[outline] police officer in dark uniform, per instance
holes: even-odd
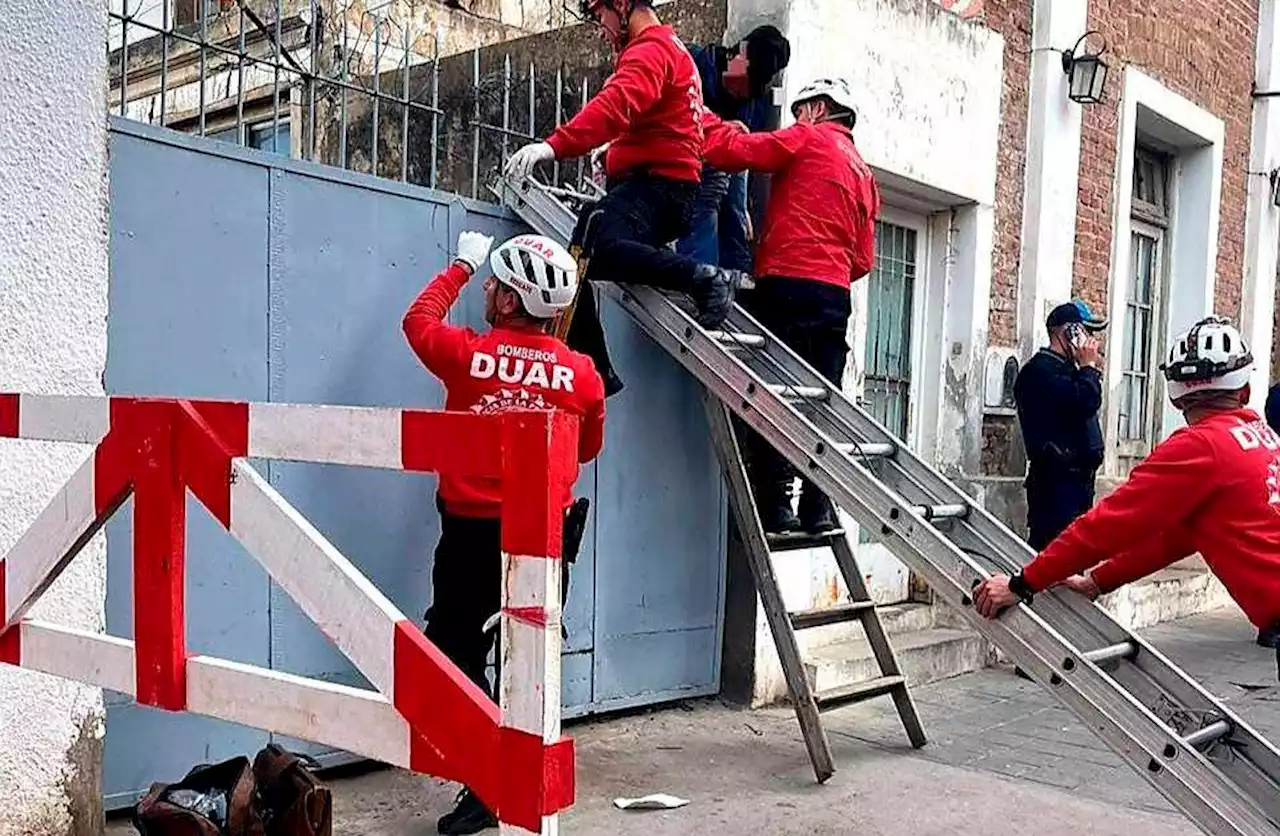
[[[1107,320],[1095,318],[1086,304],[1078,300],[1054,307],[1045,322],[1051,343],[1037,352],[1019,371],[1014,391],[1020,425],[1029,461],[1029,470],[1026,482],[1030,546],[1040,551],[1094,504],[1094,477],[1103,460],[1104,450],[1099,414],[1103,392],[1097,340],[1091,335],[1106,328]]]

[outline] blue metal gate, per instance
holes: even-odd
[[[363,405],[441,407],[442,390],[411,354],[400,331],[401,315],[423,284],[447,263],[459,230],[478,229],[501,238],[519,231],[515,220],[493,205],[113,118],[111,129],[111,271],[107,389],[109,393]],[[572,576],[563,671],[566,717],[719,691],[726,517],[724,497],[695,382],[607,301],[603,317],[627,390],[609,401],[605,452],[580,478],[578,493],[592,498],[595,512]],[[433,477],[306,464],[257,463],[271,483],[411,617],[419,617],[429,605],[431,556],[437,532]],[[189,650],[359,686],[365,682],[240,547],[192,499],[188,526],[187,617]],[[152,780],[175,780],[193,765],[254,751],[269,739],[263,732],[189,715],[166,714],[109,693],[104,789],[109,807],[129,805]],[[130,507],[108,527],[108,630],[116,635],[132,636]],[[455,320],[482,327],[482,298],[475,285],[464,292]]]

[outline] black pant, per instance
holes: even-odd
[[[1042,550],[1067,528],[1075,519],[1089,510],[1094,500],[1094,471],[1042,471],[1032,465],[1026,484],[1028,511],[1029,545],[1037,551]]]
[[[850,289],[805,279],[777,277],[763,277],[757,280],[755,288],[740,295],[741,305],[765,327],[837,388],[841,386],[848,354],[847,327],[851,312]],[[755,432],[747,431],[744,445],[751,461],[750,472],[758,502],[780,501],[778,491],[796,475],[789,463]],[[802,480],[801,502],[806,505],[825,502],[825,496],[809,480]]]
[[[500,521],[496,519],[463,517],[450,514],[437,502],[440,512],[441,533],[435,552],[432,578],[433,602],[426,614],[425,636],[459,667],[466,675],[492,698],[497,699],[486,677],[487,658],[497,639],[497,632],[482,633],[484,622],[501,609],[502,563]],[[562,604],[567,591],[568,563],[562,566]]]
[[[607,195],[597,203],[586,208],[574,236],[581,238],[583,255],[589,262],[567,338],[568,346],[589,355],[605,381],[615,377],[600,321],[594,292],[588,278],[687,292],[693,284],[699,263],[664,246],[687,234],[699,187],[697,183],[679,181],[643,174],[637,174],[626,179],[608,183]]]

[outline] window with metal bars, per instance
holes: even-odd
[[[899,438],[907,438],[910,426],[910,409],[912,322],[915,283],[917,272],[917,230],[880,221],[876,227],[876,263],[868,278],[866,351],[863,400],[874,416]]]
[[[876,258],[874,267],[867,277],[867,323],[863,383],[863,403],[873,416],[898,438],[906,440],[910,427],[910,408],[912,320],[917,262],[917,230],[885,222],[876,222]],[[866,529],[859,530],[859,542],[864,544],[876,541]]]

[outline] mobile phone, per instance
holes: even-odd
[[[1083,345],[1085,335],[1082,326],[1078,323],[1070,323],[1068,326],[1068,339],[1072,346],[1077,349]]]

